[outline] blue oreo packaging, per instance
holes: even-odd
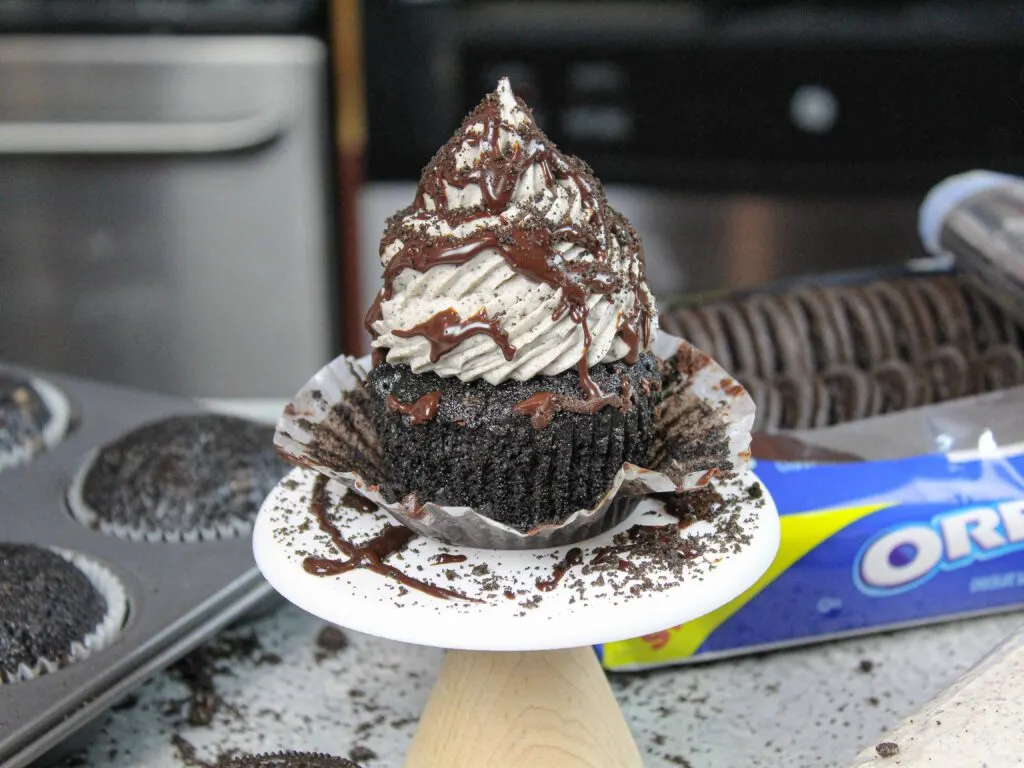
[[[759,461],[754,469],[778,504],[782,531],[780,551],[767,573],[743,595],[700,619],[634,640],[606,644],[598,649],[607,670],[630,670],[709,659],[1011,609],[1024,606],[1024,443],[999,447],[983,440],[978,450],[875,461],[835,464]]]

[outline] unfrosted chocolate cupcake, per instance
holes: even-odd
[[[654,426],[654,398],[648,393],[659,386],[660,377],[652,355],[644,354],[635,366],[619,362],[597,366],[590,373],[597,385],[614,389],[623,383],[630,394],[623,406],[590,409],[578,394],[578,381],[571,376],[541,376],[523,381],[509,380],[493,386],[481,381],[467,382],[430,373],[413,375],[406,366],[378,365],[367,380],[376,406],[377,432],[384,447],[385,496],[400,498],[409,493],[445,506],[469,506],[485,516],[521,531],[563,519],[576,510],[591,508],[608,489],[624,461],[643,466],[647,459]],[[422,417],[423,408],[430,408],[429,418]]]
[[[0,542],[0,683],[9,683],[29,679],[47,671],[51,672],[105,645],[116,633],[123,622],[125,607],[123,592],[110,574],[94,563],[30,544]]]
[[[289,469],[273,449],[273,428],[235,417],[215,414],[195,414],[170,417],[138,428],[100,449],[81,469],[69,491],[69,506],[76,519],[107,534],[135,540],[195,541],[244,535],[249,531],[265,497]]]
[[[63,438],[68,426],[68,408],[63,396],[56,389],[13,372],[0,370],[0,470],[27,462]]]
[[[661,379],[649,354],[656,328],[654,304],[646,283],[640,238],[626,219],[608,204],[601,186],[586,163],[562,153],[538,128],[529,110],[504,80],[471,114],[425,169],[413,204],[390,219],[381,244],[384,285],[367,316],[367,326],[374,337],[375,364],[368,381],[385,464],[385,498],[473,507],[477,512],[522,531],[547,523],[557,523],[573,512],[593,506],[610,487],[623,462],[646,465]]]

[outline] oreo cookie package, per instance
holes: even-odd
[[[786,450],[756,461],[755,471],[775,500],[781,516],[781,548],[770,569],[750,590],[712,613],[691,622],[634,640],[607,644],[597,649],[607,670],[629,670],[705,660],[1016,609],[1024,607],[1024,387],[824,429],[793,433],[779,441]]]

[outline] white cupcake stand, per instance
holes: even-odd
[[[549,550],[501,551],[456,547],[420,537],[387,561],[410,575],[483,601],[444,600],[413,590],[403,592],[395,581],[364,569],[326,578],[308,574],[301,566],[306,553],[337,557],[307,509],[314,473],[298,468],[269,496],[260,513],[254,530],[254,551],[258,565],[271,585],[292,603],[330,623],[383,638],[448,649],[440,674],[422,715],[404,764],[409,768],[636,768],[644,764],[592,646],[654,633],[700,617],[740,595],[767,570],[779,546],[778,512],[765,491],[760,506],[748,498],[746,489],[757,479],[750,473],[719,490],[742,499],[742,528],[751,538],[735,552],[725,548],[698,558],[690,575],[682,579],[654,575],[664,589],[632,595],[615,592],[594,573],[584,577],[580,565],[569,571],[557,589],[539,592],[535,582],[549,578],[570,547]],[[388,519],[385,512],[367,513],[337,505],[331,516],[347,538],[358,543],[378,532]],[[637,522],[648,524],[671,521],[656,502],[647,500],[620,526],[580,545],[585,563],[616,534]],[[713,538],[712,523],[695,523],[684,530],[682,535]],[[442,553],[466,555],[465,563],[436,565],[432,558]],[[491,577],[500,584],[496,593],[480,586]],[[345,491],[332,483],[334,500]]]

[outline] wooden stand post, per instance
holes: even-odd
[[[405,763],[405,768],[635,768],[643,768],[640,754],[592,648],[536,652],[447,652],[439,678],[425,707]]]

